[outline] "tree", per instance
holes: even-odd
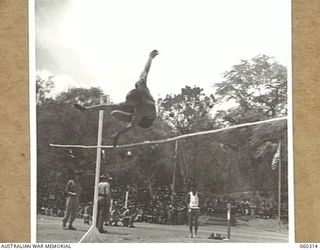
[[[105,95],[101,89],[96,87],[92,87],[88,89],[82,88],[72,88],[65,92],[60,93],[56,98],[56,101],[60,103],[72,103],[70,104],[78,103],[82,105],[89,105],[87,106],[95,105],[99,104],[101,100],[104,103],[110,103],[110,99],[108,95]]]
[[[192,88],[188,86],[181,89],[181,93],[177,95],[167,95],[165,99],[159,99],[159,116],[163,119],[167,121],[178,133],[183,134],[199,131],[211,129],[212,125],[210,117],[210,112],[213,106],[214,102],[214,97],[205,95],[202,89],[196,86]]]
[[[52,90],[54,86],[54,84],[53,80],[54,76],[49,76],[49,78],[47,79],[43,79],[39,76],[37,76],[36,79],[36,102],[39,106],[40,105],[45,102],[49,100],[48,96]]]
[[[206,95],[201,88],[195,86],[193,87],[187,86],[181,89],[181,93],[177,95],[167,95],[165,99],[159,99],[159,116],[164,120],[179,134],[186,134],[194,132],[212,129],[213,125],[210,113],[214,103],[214,97]],[[185,186],[190,178],[198,178],[199,171],[197,169],[197,165],[202,166],[198,162],[201,149],[200,145],[200,141],[194,138],[190,138],[189,140],[183,140],[179,145],[179,161],[178,168],[183,179],[184,186]]]
[[[215,85],[215,96],[218,105],[224,104],[230,107],[217,112],[215,118],[220,124],[220,126],[225,126],[257,121],[284,116],[287,114],[287,72],[286,68],[278,63],[271,57],[265,55],[261,55],[249,60],[242,60],[240,64],[233,66],[232,69],[224,74],[224,81]],[[239,179],[245,179],[249,177],[251,180],[251,190],[255,193],[256,189],[262,191],[271,188],[270,182],[273,178],[270,168],[271,151],[275,149],[269,145],[275,145],[281,138],[285,138],[286,126],[284,121],[268,123],[262,125],[237,129],[219,134],[219,141],[230,148],[233,152],[231,157],[236,157],[237,161],[235,163],[240,171]],[[282,171],[284,177],[286,171]]]
[[[272,118],[287,115],[287,72],[286,68],[278,63],[271,57],[264,55],[248,60],[244,60],[239,64],[232,67],[232,69],[224,74],[224,81],[213,86],[216,88],[215,95],[218,103],[227,103],[229,102],[232,107],[226,110],[218,112],[218,116],[224,123],[231,124],[237,124],[245,122],[249,122],[268,118]]]

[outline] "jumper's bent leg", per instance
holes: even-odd
[[[82,105],[78,104],[74,104],[74,108],[78,109],[78,110],[82,111],[93,110],[91,111],[106,109],[104,108],[110,107],[111,107],[111,108],[115,106],[114,104],[103,104],[97,105],[86,107]]]
[[[106,108],[112,110],[120,110],[126,112],[131,112],[133,111],[133,107],[125,103],[120,103],[118,104],[102,104],[86,107],[82,105],[78,104],[74,104],[74,107],[79,110],[82,111],[92,110],[93,111],[99,110],[106,109]]]
[[[193,215],[191,210],[189,213],[189,228],[190,236],[188,237],[193,238],[193,218],[194,220]]]
[[[111,115],[117,119],[121,121],[129,123],[132,119],[133,117],[133,113],[129,113],[119,110],[115,110],[113,111],[112,111]]]
[[[141,121],[143,118],[142,116],[138,114],[133,114],[132,117],[131,121],[126,124],[120,131],[113,135],[113,143],[112,141],[113,147],[116,147],[121,134],[123,134],[127,132],[138,125]],[[116,113],[119,114],[119,112]]]

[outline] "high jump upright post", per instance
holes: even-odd
[[[79,242],[80,243],[87,241],[97,240],[97,230],[96,225],[97,221],[98,205],[98,187],[100,174],[101,162],[101,145],[102,141],[103,123],[104,110],[99,110],[99,118],[98,131],[97,146],[96,161],[95,182],[94,196],[93,211],[93,216],[92,225],[90,229],[87,232],[81,239]]]
[[[175,143],[175,147],[173,163],[173,176],[172,185],[171,192],[172,190],[171,201],[171,205],[173,206],[175,191],[175,187],[176,171],[177,164],[178,148],[178,140],[176,140]]]

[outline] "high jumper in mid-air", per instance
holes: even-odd
[[[140,76],[138,81],[135,84],[135,88],[128,92],[126,96],[126,101],[118,104],[104,104],[87,107],[85,107],[79,104],[74,104],[75,108],[82,111],[91,110],[100,110],[107,107],[114,111],[110,114],[117,119],[126,123],[118,132],[113,135],[113,146],[116,147],[118,143],[121,134],[125,133],[137,126],[144,128],[149,128],[152,124],[156,118],[156,112],[155,101],[150,92],[147,86],[147,78],[151,65],[152,61],[159,53],[156,49],[149,53],[149,57],[144,69]]]

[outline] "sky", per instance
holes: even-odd
[[[291,56],[291,18],[290,0],[100,0],[36,0],[36,52],[37,74],[44,78],[55,74],[54,81],[56,85],[53,93],[58,93],[72,87],[101,87],[113,102],[124,101],[127,92],[132,89],[144,67],[150,51],[157,48],[159,56],[154,59],[148,78],[148,87],[155,98],[164,97],[168,94],[178,94],[183,86],[200,86],[207,94],[212,94],[214,83],[221,82],[223,73],[242,60],[250,59],[258,55],[264,54],[275,57],[277,61],[286,66],[290,66]]]

